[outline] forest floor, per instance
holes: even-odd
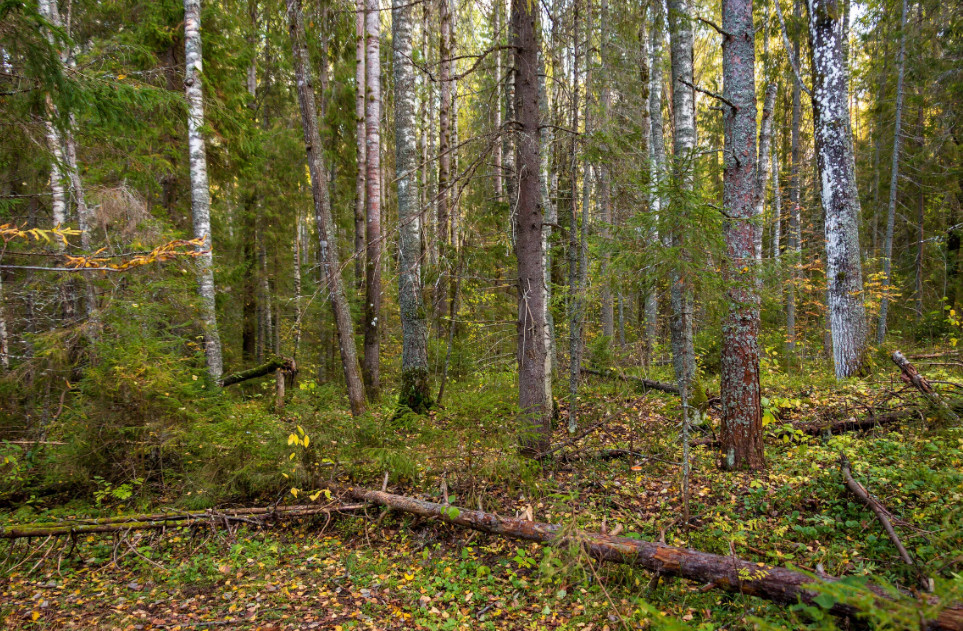
[[[597,564],[578,551],[520,543],[372,508],[361,514],[283,521],[263,530],[244,525],[233,531],[205,528],[82,536],[76,541],[21,541],[7,551],[0,580],[0,626],[13,629],[566,629],[596,631],[636,628],[827,628],[832,621],[817,607],[775,605],[749,596],[725,594],[684,580],[659,578],[637,568]],[[388,490],[438,500],[446,491],[452,504],[599,532],[618,533],[758,561],[912,587],[916,578],[903,564],[873,514],[846,492],[838,467],[840,452],[852,461],[854,475],[904,523],[898,529],[907,547],[935,579],[942,599],[963,599],[963,429],[932,418],[868,432],[817,438],[790,431],[788,423],[857,414],[885,392],[912,401],[914,394],[888,375],[880,382],[823,383],[807,388],[784,378],[766,386],[767,470],[760,474],[720,472],[711,446],[693,448],[689,529],[683,524],[676,401],[670,395],[636,393],[626,384],[588,380],[582,394],[582,427],[605,421],[567,451],[589,454],[601,448],[620,447],[636,454],[624,460],[583,459],[539,466],[506,456],[499,446],[485,442],[476,412],[453,403],[430,418],[451,441],[412,466],[418,474],[393,478]],[[882,628],[911,627],[917,612],[896,608],[875,613],[873,623]],[[352,479],[380,488],[384,457],[364,475],[354,470]],[[716,411],[693,438],[712,437]],[[417,430],[412,430],[407,448],[419,453]],[[567,441],[563,413],[555,441]]]

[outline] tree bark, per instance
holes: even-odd
[[[436,245],[438,253],[439,277],[434,289],[434,311],[437,324],[436,329],[439,336],[444,335],[444,329],[441,325],[448,300],[448,284],[451,264],[450,239],[449,235],[450,225],[451,153],[451,141],[452,83],[451,79],[452,57],[452,24],[449,0],[437,0],[439,9],[439,74],[440,94],[439,117],[438,186],[436,208]]]
[[[218,384],[225,387],[270,374],[278,370],[293,373],[297,371],[296,365],[293,359],[277,356],[272,358],[267,362],[243,371],[224,376]]]
[[[664,187],[667,174],[667,162],[663,126],[663,20],[664,20],[660,2],[652,5],[652,22],[650,34],[649,87],[649,130],[650,190],[649,197],[650,211],[653,215],[652,228],[650,232],[650,246],[656,248],[660,247],[660,236],[658,227],[660,219],[660,214],[665,206],[662,187]],[[646,294],[645,303],[646,344],[648,349],[647,358],[650,360],[658,341],[657,320],[658,316],[658,288],[654,279]]]
[[[355,348],[352,322],[341,275],[341,268],[331,211],[316,108],[300,0],[286,0],[287,15],[292,46],[299,104],[302,119],[304,139],[315,210],[315,220],[318,232],[323,279],[330,295],[341,358],[352,414],[357,416],[363,413],[365,408],[365,395]]]
[[[787,352],[794,355],[796,346],[796,300],[797,284],[800,277],[799,270],[801,254],[801,214],[800,141],[802,108],[801,107],[801,87],[799,81],[792,81],[791,95],[792,103],[789,201],[790,207],[788,245],[793,256],[787,300]],[[800,61],[798,36],[794,35],[792,43],[792,59],[794,67],[798,69]],[[794,0],[794,16],[798,18],[800,13],[799,0]]]
[[[754,206],[753,215],[759,227],[755,232],[754,241],[755,260],[757,264],[761,264],[763,256],[763,220],[767,187],[769,180],[770,157],[772,142],[773,116],[777,87],[775,83],[769,82],[766,87],[759,135],[758,158],[755,165]],[[755,129],[755,121],[752,128]],[[755,102],[753,108],[755,111]]]
[[[366,269],[364,323],[364,355],[362,370],[367,396],[370,401],[378,400],[380,393],[380,321],[382,296],[381,277],[382,240],[381,235],[381,172],[380,149],[381,91],[380,40],[380,5],[378,0],[366,0],[366,60],[365,64],[366,94],[365,112],[366,122],[366,242],[365,255]]]
[[[498,50],[495,54],[495,102],[492,107],[494,119],[494,133],[501,137],[502,131],[502,101],[501,94],[504,79],[503,75],[502,52]],[[493,152],[493,161],[495,201],[502,204],[504,198],[503,175],[503,159],[500,141]],[[497,47],[502,41],[502,8],[504,4],[502,0],[495,0],[492,4],[493,17],[492,21],[493,27],[492,45]]]
[[[892,253],[899,171],[899,159],[901,140],[901,126],[904,92],[904,82],[906,43],[906,31],[908,7],[908,0],[903,0],[902,4],[900,28],[900,43],[897,60],[897,78],[894,133],[892,160],[886,230],[884,243],[882,293],[876,340],[878,345],[882,345],[885,340],[889,302],[888,291],[891,281]]]
[[[399,302],[402,330],[401,390],[398,403],[417,413],[425,413],[432,404],[428,381],[427,336],[422,297],[421,272],[421,217],[416,174],[418,166],[415,127],[415,79],[412,61],[412,9],[408,0],[393,0],[392,8],[396,163],[399,233]]]
[[[771,165],[773,196],[773,217],[772,248],[772,255],[776,268],[777,287],[780,292],[782,291],[782,279],[779,265],[781,259],[782,237],[782,202],[780,182],[778,151],[773,147],[771,154]]]
[[[579,0],[572,1],[573,30],[571,104],[571,127],[573,131],[570,149],[570,192],[568,225],[569,223],[569,239],[567,255],[569,293],[567,306],[569,321],[569,389],[568,430],[573,433],[577,424],[577,393],[580,363],[579,351],[580,339],[578,312],[579,297],[578,291],[578,150],[577,138],[579,127],[579,80],[580,4]]]
[[[841,579],[823,575],[815,578],[803,573],[776,566],[742,560],[730,555],[721,555],[629,538],[585,532],[573,532],[563,526],[514,518],[382,492],[351,487],[348,492],[352,498],[457,526],[497,535],[556,546],[575,544],[591,557],[600,561],[633,565],[664,576],[675,576],[713,586],[724,591],[746,594],[789,605],[799,603],[814,604],[818,593],[807,586],[816,583],[830,584]],[[963,628],[963,608],[955,603],[948,605],[933,618],[922,621],[924,628],[955,630]],[[854,606],[836,602],[830,610],[835,616],[854,617],[861,611]],[[893,593],[870,583],[866,588],[879,600],[893,600]]]
[[[185,88],[188,107],[188,129],[193,230],[194,239],[204,239],[204,244],[198,247],[199,254],[195,259],[195,263],[204,333],[204,342],[207,370],[213,380],[219,379],[223,371],[222,353],[216,315],[215,296],[216,292],[213,273],[213,249],[210,220],[210,194],[208,181],[205,142],[201,129],[204,124],[204,113],[202,79],[201,0],[184,0],[185,58]]]
[[[727,255],[724,270],[728,305],[723,327],[721,379],[723,468],[761,470],[765,464],[762,437],[758,347],[759,317],[758,268],[761,261],[761,207],[765,191],[769,138],[771,134],[771,110],[775,95],[775,83],[767,87],[760,142],[759,165],[756,161],[756,113],[752,0],[723,0],[722,8],[724,97],[733,105],[724,107],[724,231]]]
[[[538,69],[539,46],[536,23],[538,16],[536,5],[527,0],[513,0],[511,26],[514,49],[515,101],[514,106],[518,122],[516,149],[518,166],[516,232],[515,247],[518,265],[518,338],[517,345],[519,384],[519,432],[521,448],[526,454],[539,454],[548,447],[551,434],[552,399],[549,379],[545,372],[550,369],[547,348],[546,296],[544,274],[543,222],[540,158],[541,145]]]
[[[859,242],[860,203],[854,178],[852,141],[850,135],[847,78],[843,49],[840,0],[809,0],[809,29],[814,80],[813,101],[815,136],[826,244],[826,264],[828,308],[835,373],[839,379],[856,375],[864,370],[866,347],[865,309],[863,303],[863,286]]]
[[[365,236],[366,224],[365,219],[366,209],[365,202],[366,180],[366,108],[365,104],[366,92],[365,19],[365,0],[355,0],[356,65],[355,70],[355,103],[356,155],[357,171],[355,185],[354,228],[354,264],[355,286],[358,290],[363,286],[365,277]]]

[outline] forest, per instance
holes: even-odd
[[[925,0],[0,0],[0,627],[12,629],[566,629],[576,631],[647,629],[963,629],[963,4]]]

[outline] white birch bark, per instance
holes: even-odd
[[[760,227],[755,233],[754,240],[755,260],[757,264],[761,264],[763,251],[763,232],[762,228],[767,188],[769,177],[770,155],[772,140],[773,111],[775,102],[777,87],[775,83],[769,83],[766,88],[759,137],[759,147],[756,174],[753,217]]]
[[[188,136],[193,226],[194,239],[204,239],[204,244],[197,249],[202,253],[195,259],[198,288],[201,304],[201,316],[204,328],[204,345],[208,373],[215,380],[219,379],[223,371],[221,345],[218,330],[215,306],[215,286],[213,272],[213,253],[210,219],[210,195],[207,170],[205,141],[201,129],[204,124],[203,90],[202,85],[201,0],[184,0],[185,56],[185,88],[188,107]]]
[[[812,45],[814,130],[820,181],[820,194],[825,219],[826,259],[828,310],[836,377],[841,378],[852,376],[862,371],[865,362],[866,330],[858,225],[860,214],[860,205],[854,178],[852,140],[850,136],[847,80],[843,54],[843,33],[839,0],[807,0],[809,11],[809,29]]]
[[[772,244],[772,255],[778,271],[778,267],[781,259],[782,221],[782,205],[780,181],[778,154],[777,150],[773,149],[771,153],[771,164],[773,195],[773,221]],[[781,277],[777,275],[777,278],[781,284]]]
[[[356,156],[357,171],[355,186],[354,230],[354,271],[356,288],[360,288],[364,282],[365,218],[366,163],[365,104],[366,85],[365,76],[366,71],[365,60],[365,7],[364,0],[356,0],[355,5],[356,64],[355,71],[355,106]]]
[[[650,236],[651,247],[658,247],[662,245],[658,227],[663,206],[663,188],[667,173],[666,150],[664,138],[663,105],[663,47],[664,19],[659,2],[652,6],[652,23],[649,41],[649,129],[650,190],[649,195],[650,211],[653,215]],[[657,287],[654,282],[645,296],[645,311],[646,341],[650,356],[658,341],[657,321],[658,315],[658,294]]]
[[[906,47],[906,30],[908,7],[907,0],[903,0],[902,5],[900,28],[901,29],[900,44],[897,61],[897,81],[893,148],[886,230],[884,244],[883,263],[882,296],[877,331],[877,344],[882,345],[885,339],[889,301],[887,291],[891,283],[891,265],[895,215],[898,188],[899,166],[899,158],[901,142],[901,129],[904,94],[904,74]]]
[[[381,255],[382,249],[381,228],[382,198],[380,153],[381,149],[380,125],[381,119],[380,12],[379,0],[366,0],[365,26],[366,44],[365,79],[366,84],[365,125],[366,162],[365,267],[364,352],[362,371],[368,398],[373,401],[378,399],[380,392],[380,343],[382,290],[381,285]]]

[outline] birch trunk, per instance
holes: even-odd
[[[674,125],[673,144],[675,167],[675,177],[681,190],[690,191],[693,187],[693,163],[696,140],[694,90],[685,84],[693,85],[693,37],[691,25],[691,8],[689,0],[668,0],[672,86],[672,112]],[[692,296],[688,281],[683,273],[675,266],[670,275],[670,293],[672,314],[670,325],[675,375],[684,399],[688,398],[695,371],[695,362],[692,325]],[[679,257],[683,262],[689,259],[685,249],[686,210],[682,208],[674,213],[673,221],[676,226],[671,233],[672,245],[679,250]]]
[[[759,227],[754,236],[754,257],[757,264],[761,264],[763,251],[763,220],[769,172],[773,119],[772,115],[775,103],[777,85],[771,82],[766,87],[765,96],[759,135],[758,159],[755,163],[754,209],[753,215]],[[753,110],[755,111],[755,99],[753,99]]]
[[[836,376],[841,379],[861,373],[865,362],[866,332],[858,226],[860,207],[853,171],[853,146],[849,132],[849,118],[846,69],[844,62],[839,0],[807,0],[809,8],[809,28],[814,79],[813,100],[815,139],[823,210],[827,260],[828,310]]]
[[[3,293],[2,276],[0,272],[0,367],[7,371],[10,367],[9,342],[8,335],[5,312],[5,302]]]
[[[495,98],[496,102],[493,107],[494,123],[494,133],[501,137],[502,131],[502,104],[500,96],[503,84],[502,52],[498,50],[495,54]],[[500,141],[493,152],[495,200],[499,203],[503,202],[504,195],[503,178],[503,159]],[[493,32],[492,45],[497,46],[502,42],[502,0],[494,0],[493,5]]]
[[[792,105],[791,127],[790,174],[789,202],[790,206],[788,245],[793,256],[787,300],[787,350],[789,354],[795,354],[796,338],[796,296],[797,286],[800,276],[799,270],[801,255],[801,213],[800,140],[802,110],[801,103],[801,87],[799,81],[792,81],[791,95]],[[800,60],[798,36],[794,35],[792,43],[792,53],[793,67],[798,69]],[[800,0],[794,0],[794,16],[798,18],[800,11]]]
[[[364,325],[364,355],[362,370],[367,395],[370,401],[377,401],[380,393],[380,356],[381,264],[382,243],[381,236],[381,171],[380,148],[381,91],[380,42],[380,6],[378,0],[366,0],[366,55],[365,68],[366,90],[365,116],[366,120],[366,238],[365,257],[366,267]]]
[[[536,5],[528,0],[513,0],[511,23],[514,48],[515,108],[518,117],[517,162],[519,166],[518,187],[518,210],[516,222],[516,253],[518,264],[518,337],[517,348],[519,371],[520,442],[525,453],[542,453],[548,448],[551,435],[552,399],[550,385],[550,363],[545,342],[547,334],[543,239],[543,216],[540,165],[541,142],[539,124],[538,44],[536,22],[538,15]]]
[[[752,0],[722,0],[723,51],[723,73],[724,95],[735,107],[724,107],[724,197],[725,219],[723,225],[727,254],[724,267],[728,308],[723,324],[721,377],[722,415],[721,442],[724,468],[757,470],[765,467],[762,435],[758,339],[759,323],[758,262],[761,256],[760,198],[764,198],[766,169],[756,162],[756,113]],[[771,109],[775,94],[775,84],[769,83],[765,100],[770,112],[763,113],[759,160],[768,163],[766,134],[771,131]]]
[[[550,192],[550,149],[554,142],[554,134],[549,124],[551,121],[546,84],[546,72],[544,56],[539,45],[538,56],[538,89],[540,124],[540,145],[539,149],[540,167],[540,186],[542,210],[544,218],[542,230],[542,261],[545,297],[544,302],[545,335],[546,363],[545,376],[547,392],[551,393],[551,379],[553,370],[555,350],[555,331],[554,322],[550,307],[551,299],[551,256],[550,241],[552,233],[552,225],[558,222],[557,210]]]
[[[365,274],[365,223],[366,159],[366,128],[365,119],[366,71],[365,46],[365,0],[356,0],[355,5],[356,62],[355,71],[355,101],[356,155],[357,171],[355,185],[354,228],[354,264],[355,286],[359,289],[363,286]]]
[[[439,33],[439,79],[440,87],[439,124],[438,179],[436,237],[438,253],[439,275],[434,291],[434,311],[437,324],[437,332],[439,336],[444,335],[444,328],[440,324],[444,315],[447,302],[447,289],[448,279],[444,269],[451,267],[449,234],[450,212],[449,204],[451,181],[451,114],[452,106],[451,57],[451,27],[450,0],[438,0],[440,28]]]
[[[573,52],[571,98],[571,116],[573,135],[571,140],[570,169],[571,182],[569,216],[569,239],[567,256],[569,293],[568,300],[569,332],[569,407],[568,430],[573,433],[577,426],[577,391],[580,372],[580,362],[579,351],[580,337],[578,313],[578,226],[578,190],[577,179],[578,167],[576,134],[579,128],[579,110],[578,101],[580,17],[579,13],[580,5],[579,0],[573,0],[572,8],[573,18]]]
[[[772,255],[776,268],[777,276],[777,283],[781,293],[781,276],[779,273],[779,264],[781,259],[782,223],[782,205],[780,181],[778,152],[774,147],[771,153],[771,165],[773,196],[773,221],[772,244]]]
[[[882,295],[877,331],[877,344],[882,345],[885,340],[889,302],[887,290],[891,283],[891,265],[894,227],[898,187],[899,167],[899,157],[901,141],[901,122],[904,93],[904,76],[908,4],[907,0],[903,0],[902,5],[900,28],[900,44],[897,61],[897,78],[894,133],[892,160],[886,230],[884,243],[883,264]]]
[[[202,252],[195,260],[204,329],[204,344],[208,372],[215,381],[219,379],[223,371],[221,344],[218,331],[215,304],[215,286],[213,274],[213,248],[210,221],[210,194],[208,181],[205,142],[201,129],[204,124],[203,90],[202,85],[201,0],[184,0],[185,16],[185,88],[188,107],[188,129],[192,210],[194,239],[204,239],[204,244],[197,249]]]
[[[661,247],[658,227],[663,206],[663,192],[667,171],[667,163],[663,126],[663,16],[660,3],[652,5],[653,20],[650,33],[649,70],[650,79],[648,104],[649,112],[649,151],[651,187],[649,195],[650,211],[653,215],[652,228],[650,232],[650,243],[652,247]],[[649,360],[658,342],[657,320],[658,314],[658,298],[657,285],[653,282],[646,295],[645,306],[646,341]]]
[[[355,346],[352,322],[341,275],[341,269],[331,212],[318,120],[301,9],[300,0],[285,0],[293,53],[294,67],[303,128],[305,146],[314,203],[316,225],[318,232],[323,279],[330,295],[341,358],[352,414],[357,416],[363,413],[365,408],[364,386],[361,378]]]
[[[412,61],[412,9],[408,0],[393,0],[392,8],[396,162],[399,233],[399,302],[402,330],[402,344],[401,391],[399,397],[399,407],[404,406],[417,413],[425,413],[431,405],[431,397],[428,384],[427,335],[421,289],[421,217],[416,175],[418,167],[417,158],[415,108],[415,79]]]

